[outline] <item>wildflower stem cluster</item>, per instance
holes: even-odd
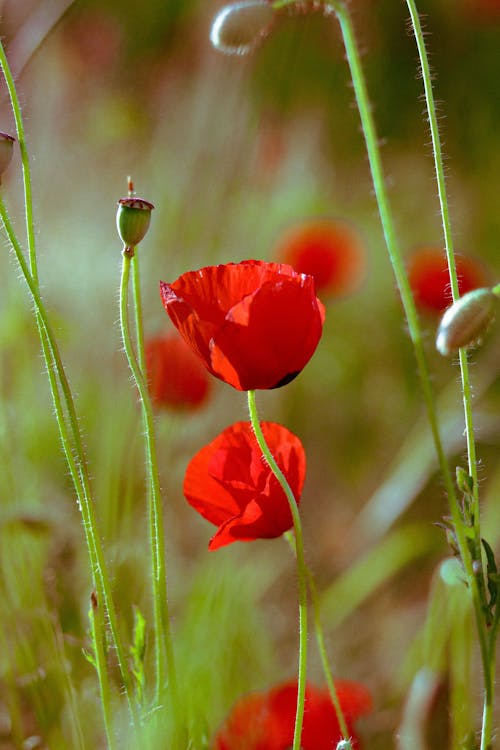
[[[472,593],[483,666],[484,689],[483,725],[481,739],[481,750],[485,750],[490,746],[492,734],[492,721],[495,663],[496,635],[491,640],[488,636],[484,614],[485,596],[484,575],[482,562],[478,476],[472,405],[472,395],[466,347],[461,347],[459,351],[459,355],[468,457],[468,471],[471,479],[472,501],[470,511],[472,523],[474,562],[467,542],[462,515],[458,507],[453,509],[453,520],[462,559]],[[453,301],[458,301],[459,291],[454,252],[454,247],[439,130],[430,69],[420,18],[414,0],[406,0],[416,41],[420,63],[433,150],[434,162],[444,239]],[[480,567],[478,571],[473,568],[473,564]]]
[[[29,160],[25,142],[24,130],[20,107],[14,82],[3,46],[0,42],[0,63],[9,93],[22,155],[23,177],[29,256],[29,267],[25,258],[21,244],[10,221],[4,201],[0,197],[0,215],[7,238],[16,258],[34,304],[36,318],[62,445],[81,511],[88,552],[98,600],[104,604],[109,624],[111,641],[116,651],[120,671],[132,719],[136,723],[137,712],[132,695],[130,675],[127,667],[125,653],[120,636],[116,611],[113,600],[103,552],[98,533],[93,500],[85,454],[72,393],[64,368],[54,333],[51,327],[39,289],[34,228]],[[100,674],[101,689],[105,678]],[[97,663],[98,672],[102,662]],[[105,719],[109,712],[105,709]]]
[[[459,353],[467,444],[468,464],[472,487],[472,505],[470,513],[473,530],[472,555],[468,543],[464,521],[441,438],[434,396],[415,303],[396,236],[384,178],[377,136],[355,37],[346,4],[338,0],[332,0],[324,4],[325,16],[333,11],[339,22],[359,113],[380,217],[386,244],[404,309],[413,346],[431,430],[442,475],[448,496],[454,531],[473,600],[484,673],[485,695],[481,749],[485,750],[490,744],[493,704],[495,639],[488,638],[485,621],[485,588],[482,568],[476,450],[473,425],[471,388],[466,349],[462,348]],[[406,0],[418,48],[432,141],[443,229],[453,300],[458,300],[459,293],[440,139],[429,64],[419,17],[414,0]],[[276,9],[294,5],[293,1],[281,0],[273,4]],[[480,565],[480,572],[476,574],[472,564]]]

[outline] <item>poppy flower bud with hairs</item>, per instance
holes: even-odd
[[[9,165],[12,159],[14,142],[15,142],[15,138],[5,133],[0,132],[0,182],[3,174]]]
[[[116,221],[118,233],[126,248],[133,247],[140,243],[149,229],[151,217],[151,211],[155,208],[153,204],[143,199],[135,197],[128,197],[119,200]]]
[[[210,39],[214,47],[225,54],[234,55],[244,55],[251,52],[268,36],[272,29],[276,14],[271,4],[266,0],[242,0],[223,7],[215,17],[210,34]]]
[[[494,289],[486,288],[477,289],[467,293],[446,310],[439,326],[436,339],[436,347],[443,356],[449,356],[461,348],[478,342],[481,336],[486,330],[495,315],[500,287],[495,287]]]

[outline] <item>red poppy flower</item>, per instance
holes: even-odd
[[[239,700],[217,734],[214,741],[214,750],[287,750],[292,746],[294,730],[297,695],[297,681],[291,681],[275,687],[267,692],[251,694]],[[335,711],[327,689],[322,689],[309,684],[306,687],[306,697],[301,746],[302,750],[333,750],[342,737]],[[353,732],[354,721],[371,710],[372,704],[368,690],[360,684],[352,681],[337,681],[335,685],[354,748],[359,748],[359,741]]]
[[[407,267],[410,285],[414,295],[416,304],[422,311],[442,313],[452,302],[452,298],[446,257],[443,249],[425,246],[415,250],[409,259]],[[469,291],[486,285],[487,281],[485,272],[478,262],[472,259],[461,256],[456,256],[456,265],[460,294],[462,295]]]
[[[184,274],[172,284],[160,282],[161,297],[166,310],[174,324],[186,341],[202,360],[209,372],[239,390],[269,389],[285,385],[297,376],[312,356],[320,339],[324,317],[324,308],[316,296],[312,277],[297,273],[288,265],[249,260],[240,263],[212,266]]]
[[[472,21],[480,22],[497,21],[500,19],[500,0],[462,0],[463,7],[468,18]]]
[[[200,406],[205,402],[209,394],[210,382],[205,369],[194,354],[181,337],[173,334],[149,339],[145,345],[146,364],[148,379],[148,386],[153,403],[158,407],[190,409]]]
[[[315,280],[317,292],[323,295],[342,296],[352,292],[360,285],[365,273],[365,254],[362,241],[355,229],[347,222],[324,218],[305,221],[289,229],[278,241],[275,252],[278,257],[293,267],[298,272],[312,275]]]
[[[213,550],[233,542],[278,537],[294,525],[285,493],[264,460],[249,422],[239,422],[227,428],[208,445],[201,449],[190,462],[186,471],[184,483],[184,494],[188,502],[206,519],[220,528],[209,543],[209,549]],[[305,477],[305,452],[299,439],[282,425],[263,421],[262,428],[264,436],[272,453],[285,476],[295,497],[299,501]]]

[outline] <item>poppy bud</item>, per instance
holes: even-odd
[[[215,48],[226,54],[233,55],[245,55],[254,50],[257,45],[267,37],[271,30],[276,13],[268,0],[240,0],[222,8],[216,16],[211,28],[210,39]]]
[[[126,247],[134,247],[143,239],[147,232],[150,224],[151,216],[151,212],[154,207],[153,204],[143,199],[134,197],[119,199],[116,220],[118,234]]]
[[[441,320],[436,339],[436,347],[443,356],[448,356],[460,348],[476,343],[494,317],[496,307],[497,297],[491,288],[481,288],[472,291],[459,298],[452,306],[447,309]]]
[[[9,165],[12,158],[13,152],[13,147],[15,140],[12,136],[2,132],[0,132],[0,183],[1,181],[1,177]]]

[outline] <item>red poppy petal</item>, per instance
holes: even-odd
[[[189,503],[207,520],[219,526],[219,530],[210,543],[211,550],[237,540],[244,541],[261,538],[275,538],[293,526],[288,500],[283,490],[267,465],[262,459],[260,449],[249,422],[241,422],[229,427],[194,456],[187,467],[184,482],[184,494]],[[299,502],[305,477],[306,464],[305,453],[300,440],[287,429],[278,424],[265,422],[261,426],[270,449],[288,481],[295,498]]]
[[[238,389],[270,388],[285,384],[298,374],[313,354],[320,337],[324,316],[324,309],[315,294],[313,278],[298,274],[287,264],[267,263],[260,261],[245,261],[238,264],[230,264],[208,267],[184,274],[172,284],[160,283],[160,292],[165,309],[183,337],[211,373]]]
[[[340,680],[335,682],[338,697],[344,713],[347,719],[352,720],[371,712],[373,708],[373,703],[371,695],[367,688],[362,684],[354,681],[344,680]]]
[[[276,512],[271,515],[265,511],[257,501],[251,500],[246,506],[242,514],[229,519],[221,525],[209,544],[209,549],[214,550],[236,541],[248,542],[257,539],[264,539],[277,538],[293,526],[293,520],[288,505],[280,509],[280,515]]]
[[[220,525],[240,512],[240,508],[231,493],[218,481],[212,477],[209,467],[217,450],[218,444],[222,437],[222,435],[214,441],[200,450],[190,462],[186,470],[183,487],[183,492],[190,505],[196,509],[202,516],[215,525]]]
[[[233,708],[229,716],[217,734],[214,746],[215,750],[277,750],[278,746],[273,740],[273,718],[270,714],[267,703],[267,695],[263,693],[256,693],[245,696],[239,700]]]
[[[315,296],[313,277],[301,277],[301,281],[284,279],[279,284],[269,282],[264,284],[253,294],[246,297],[228,312],[225,324],[215,333],[211,353],[211,363],[213,371],[236,388],[241,390],[273,388],[291,380],[303,369],[315,351],[321,335],[324,318],[324,310]]]
[[[273,688],[266,693],[251,694],[239,700],[215,737],[215,750],[288,750],[293,742],[297,697],[297,680],[291,680]],[[341,738],[341,734],[334,709],[327,690],[307,683],[306,687],[304,720],[301,741],[301,750],[332,750]],[[353,682],[340,681],[335,683],[339,694],[341,703],[345,710],[348,727],[354,748],[359,748],[359,740],[353,733],[349,715],[346,706],[347,693],[352,697],[357,695],[359,709],[363,703],[363,713],[371,703],[368,692],[363,686]]]
[[[183,338],[190,347],[200,358],[207,369],[211,372],[209,344],[216,326],[209,321],[200,317],[190,304],[176,293],[174,287],[160,281],[160,292],[163,304],[173,323]]]

